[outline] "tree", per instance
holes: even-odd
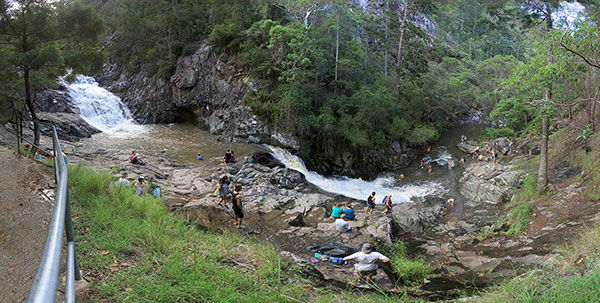
[[[565,31],[560,40],[560,45],[566,50],[573,54],[576,58],[586,63],[586,77],[581,81],[584,95],[584,101],[586,105],[586,113],[592,132],[595,131],[595,119],[596,105],[600,95],[600,79],[598,75],[600,72],[600,55],[597,50],[600,45],[599,35],[600,31],[598,20],[600,14],[594,11],[591,17],[597,19],[593,21],[587,18],[577,23],[572,35],[566,36],[572,32],[568,30]]]
[[[54,86],[59,75],[64,74],[67,68],[71,68],[74,73],[88,72],[92,63],[98,68],[103,58],[101,54],[95,47],[97,39],[104,29],[102,20],[98,18],[90,7],[85,7],[77,2],[57,2],[42,0],[18,0],[14,1],[3,1],[0,7],[0,38],[5,51],[9,52],[8,59],[10,64],[19,74],[23,82],[21,91],[24,95],[24,100],[34,125],[34,144],[39,146],[40,132],[34,105],[35,93],[41,89]]]

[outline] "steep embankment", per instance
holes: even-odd
[[[546,260],[545,265],[539,270],[532,271],[515,279],[510,280],[471,300],[479,302],[597,302],[600,298],[597,285],[600,278],[598,267],[600,252],[598,248],[600,213],[600,196],[598,195],[600,186],[600,138],[594,134],[581,137],[582,129],[586,129],[586,119],[575,119],[569,123],[557,122],[557,130],[550,136],[549,187],[547,192],[538,195],[535,182],[537,165],[540,157],[534,155],[538,150],[535,146],[538,138],[533,137],[518,144],[518,152],[533,152],[512,161],[528,172],[521,187],[517,190],[508,208],[511,214],[509,222],[521,229],[514,229],[515,233],[523,232],[518,238],[531,239],[531,246],[549,249],[553,252],[553,257]],[[501,235],[492,233],[492,239]]]

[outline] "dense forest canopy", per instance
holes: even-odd
[[[593,106],[597,97],[598,68],[586,63],[584,58],[597,63],[598,26],[597,1],[489,0],[425,1],[276,0],[236,1],[210,0],[84,0],[103,17],[106,27],[103,49],[111,61],[132,70],[141,68],[152,69],[167,79],[173,72],[179,56],[192,54],[199,41],[209,40],[219,52],[235,55],[237,65],[262,84],[260,91],[247,93],[243,100],[253,111],[281,129],[290,130],[303,139],[303,153],[325,158],[344,152],[358,153],[387,146],[394,142],[413,147],[423,146],[437,139],[442,131],[477,111],[501,128],[490,128],[489,136],[515,136],[537,127],[541,116],[564,117],[580,106]],[[554,88],[552,98],[543,97],[550,84]],[[60,8],[59,3],[77,3],[70,1],[59,1],[53,7]],[[10,48],[2,46],[0,52],[11,52]]]

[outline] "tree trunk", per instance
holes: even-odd
[[[34,153],[38,150],[36,146],[39,146],[40,138],[40,131],[38,122],[37,117],[33,103],[31,90],[30,79],[30,71],[29,67],[25,67],[23,71],[24,82],[25,86],[25,100],[30,114],[33,121],[34,129],[34,146],[32,146],[32,153],[36,154]]]
[[[549,118],[545,116],[542,120],[542,131],[541,138],[542,136],[541,146],[540,161],[538,173],[538,181],[537,179],[538,192],[542,193],[542,192],[546,191],[548,181],[547,177],[548,155],[548,132]]]
[[[548,180],[547,176],[548,172],[548,138],[549,118],[545,112],[542,121],[541,146],[540,160],[538,172],[537,187],[539,193],[545,192],[547,188]],[[546,30],[550,32],[553,28],[550,5],[546,4]],[[552,88],[551,84],[546,88],[545,95],[545,101],[549,103],[552,97]],[[551,51],[552,50],[548,49],[548,54],[550,60],[551,57]]]
[[[385,21],[385,32],[384,51],[384,74],[386,78],[388,75],[388,51],[386,45],[387,45],[388,35],[388,18],[386,14]]]
[[[337,16],[336,21],[336,46],[335,63],[335,67],[334,86],[334,95],[337,84],[338,76],[338,69],[339,49],[339,16]]]
[[[401,21],[401,30],[398,48],[397,61],[397,70],[396,87],[398,92],[398,96],[400,96],[400,86],[401,64],[401,54],[403,38],[405,21],[406,21],[408,9],[408,3],[404,3],[404,15],[402,20]]]

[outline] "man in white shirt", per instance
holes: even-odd
[[[378,262],[388,262],[391,260],[383,255],[377,252],[373,252],[373,247],[370,243],[366,243],[362,245],[361,253],[360,251],[342,259],[345,261],[354,260],[357,262],[355,265],[356,272],[359,280],[364,277],[369,284],[371,277],[377,274]]]

